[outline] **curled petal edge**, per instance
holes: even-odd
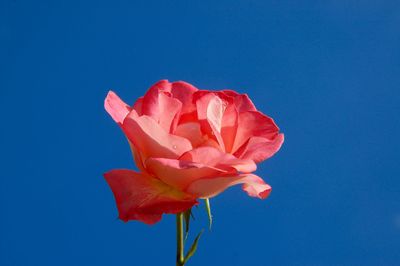
[[[271,191],[271,187],[267,184],[259,177],[253,174],[241,174],[243,175],[231,176],[226,176],[200,179],[194,182],[187,188],[186,192],[194,195],[199,198],[210,198],[215,196],[221,193],[230,187],[239,184],[243,184],[242,189],[247,192],[248,196],[264,199],[269,195]]]

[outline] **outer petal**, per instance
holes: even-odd
[[[153,224],[159,221],[163,213],[178,213],[186,210],[196,204],[196,200],[191,196],[180,191],[174,189],[155,178],[129,170],[113,170],[103,175],[111,188],[114,195],[119,213],[119,218],[126,222],[130,220],[138,220],[148,224]]]
[[[239,94],[235,92],[227,90],[218,91],[202,90],[198,90],[194,95],[194,101],[196,101],[201,98],[208,94],[212,94],[217,96],[222,100],[227,103],[232,104],[234,103],[234,98]],[[233,94],[229,93],[232,92]]]
[[[273,156],[280,148],[284,141],[284,134],[279,134],[274,138],[272,140],[260,137],[251,137],[247,143],[247,144],[243,145],[241,149],[236,152],[235,155],[243,159],[251,159],[257,163],[267,159]]]
[[[250,99],[247,94],[236,94],[234,97],[234,102],[237,109],[241,114],[241,112],[250,111],[255,111],[257,110],[253,103]],[[225,90],[224,92],[226,92]]]
[[[128,140],[129,145],[131,149],[132,154],[134,158],[135,163],[138,168],[140,172],[146,172],[145,166],[144,163],[145,158],[143,156],[133,144]]]
[[[133,108],[137,113],[140,117],[142,115],[142,111],[143,97],[139,97],[141,98],[138,98],[136,102],[134,103]]]
[[[146,166],[147,170],[165,183],[174,187],[180,190],[185,189],[189,184],[198,179],[208,177],[224,175],[227,171],[210,166],[207,166],[199,163],[195,163],[190,161],[186,161],[170,159],[160,158],[150,158],[146,160]]]
[[[150,157],[173,158],[171,159],[177,158],[183,153],[192,149],[190,141],[182,137],[172,135],[168,133],[156,122],[151,118],[147,116],[137,116],[136,112],[133,110],[126,118],[123,123],[122,127],[128,138],[144,157]]]
[[[176,82],[172,82],[171,87],[171,93],[173,97],[179,100],[182,104],[182,113],[185,114],[195,111],[196,107],[194,103],[193,102],[193,95],[198,89],[192,85],[188,83],[182,81],[178,81]]]
[[[278,135],[279,129],[275,123],[274,123],[273,119],[257,111],[247,111],[249,112],[240,113],[239,116],[238,127],[235,140],[232,150],[233,154],[252,137],[262,137],[267,139],[272,140]]]
[[[263,179],[255,175],[252,175],[251,180],[250,180],[242,185],[242,189],[247,192],[248,195],[252,197],[257,197],[261,199],[264,199],[269,196],[270,193],[272,189],[269,185],[265,183]]]
[[[116,95],[113,91],[109,91],[106,97],[104,104],[104,106],[106,110],[114,120],[116,122],[120,125],[131,110],[131,108]]]
[[[159,108],[158,97],[160,93],[170,93],[171,88],[171,84],[166,80],[161,80],[150,87],[149,89],[143,97],[142,108],[143,115],[147,115],[152,117],[156,117],[160,114]]]
[[[179,114],[182,108],[182,104],[179,100],[172,97],[171,90],[172,84],[166,80],[162,80],[153,85],[144,96],[141,105],[142,114],[149,116],[159,123],[164,130],[168,132],[173,132],[174,128],[175,128],[179,118]]]
[[[200,179],[194,182],[188,187],[187,192],[196,196],[200,198],[208,198],[213,197],[217,195],[225,190],[229,187],[238,184],[244,184],[243,189],[247,192],[249,196],[256,197],[263,199],[267,197],[271,191],[271,187],[267,184],[259,177],[255,175],[251,174],[245,174],[241,175],[233,176],[228,176],[212,178],[208,178]]]

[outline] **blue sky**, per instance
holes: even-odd
[[[247,197],[239,188],[233,188],[211,201],[215,221],[212,231],[204,234],[197,253],[187,265],[400,265],[400,169],[399,162],[400,136],[400,3],[396,1],[92,1],[39,1],[1,0],[0,6],[0,109],[2,113],[0,195],[0,264],[5,266],[48,265],[174,265],[175,247],[175,217],[167,216],[157,225],[149,226],[136,222],[122,223],[116,219],[117,213],[112,194],[101,174],[113,168],[134,168],[132,158],[123,134],[103,109],[103,100],[110,88],[132,104],[153,83],[161,79],[184,80],[204,89],[232,89],[249,94],[258,108],[275,119],[286,137],[283,147],[275,157],[260,165],[257,171],[273,188],[271,196],[264,201]],[[207,226],[206,213],[201,205],[195,212],[192,235]]]

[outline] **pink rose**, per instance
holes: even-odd
[[[129,141],[139,172],[123,169],[110,171],[104,175],[114,194],[120,217],[123,221],[138,220],[150,224],[158,222],[163,213],[180,213],[197,204],[197,199],[214,197],[229,187],[238,184],[251,196],[265,199],[272,189],[261,178],[251,173],[257,169],[256,164],[274,155],[280,148],[284,140],[284,136],[272,119],[258,111],[247,95],[239,94],[230,90],[215,91],[201,90],[185,82],[170,82],[162,80],[152,86],[144,96],[138,99],[134,105],[130,106],[123,102],[114,92],[110,91],[105,100],[105,109],[120,126]]]

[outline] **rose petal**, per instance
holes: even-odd
[[[243,189],[247,192],[249,196],[256,197],[263,199],[266,198],[271,190],[271,187],[267,184],[259,177],[255,175],[251,174],[242,174],[244,175],[230,176],[219,177],[211,178],[206,178],[195,181],[189,186],[186,192],[194,195],[200,198],[210,198],[215,196],[222,192],[228,188],[237,184],[244,184]]]
[[[110,115],[113,119],[113,120],[119,124],[121,124],[125,118],[131,110],[131,108],[116,95],[113,91],[109,91],[106,97],[104,104],[104,106],[106,110]]]
[[[146,115],[152,117],[158,117],[160,112],[159,107],[159,99],[158,97],[160,93],[170,93],[171,85],[168,81],[169,80],[161,80],[150,87],[148,91],[146,93],[143,98],[142,109],[143,115]]]
[[[221,135],[223,139],[225,147],[225,151],[227,152],[231,152],[233,147],[236,135],[238,124],[238,113],[234,105],[232,105],[234,104],[228,105],[223,115],[221,128]]]
[[[226,173],[226,171],[209,166],[201,164],[188,161],[170,159],[160,158],[148,158],[146,161],[146,168],[147,170],[165,183],[176,188],[181,190],[187,187],[191,183],[195,180],[202,178],[213,176],[218,176],[222,174]]]
[[[152,117],[155,121],[159,123],[164,130],[168,132],[172,132],[176,126],[179,118],[179,114],[182,107],[182,103],[177,99],[173,98],[171,92],[171,84],[167,80],[163,80],[158,82],[151,87],[144,96],[143,100],[141,105],[142,115],[146,115]]]
[[[205,141],[204,140],[203,135],[200,128],[200,124],[196,122],[188,122],[190,123],[186,123],[178,125],[174,133],[174,135],[180,136],[185,138],[189,140],[194,148],[195,147],[196,147]]]
[[[142,116],[138,117],[134,109],[125,119],[122,126],[124,132],[128,138],[133,144],[141,152],[144,157],[155,157],[176,159],[185,152],[191,150],[192,148],[190,141],[182,137],[172,135],[168,133],[156,122],[151,118],[147,116]]]
[[[248,159],[252,160],[257,163],[267,159],[271,157],[279,150],[282,145],[284,141],[284,134],[279,134],[274,138],[272,140],[260,137],[251,137],[247,143],[247,144],[243,145],[241,149],[238,150],[234,155],[238,157],[244,159]]]
[[[133,108],[137,113],[140,117],[142,114],[142,109],[143,101],[143,97],[142,97],[138,98],[138,99],[133,106]]]
[[[201,128],[204,133],[208,135],[208,137],[217,141],[221,148],[221,150],[225,151],[224,143],[221,134],[221,130],[222,120],[224,109],[224,102],[216,95],[212,93],[209,93],[200,98],[196,101],[197,111],[197,115],[200,122]]]
[[[190,161],[202,164],[203,165],[225,170],[231,172],[234,170],[241,172],[248,173],[255,171],[257,167],[255,163],[251,160],[247,159],[241,159],[237,158],[231,154],[224,153],[217,149],[213,147],[207,147],[203,146],[184,153],[178,160]]]
[[[157,116],[158,117],[152,117],[159,120],[158,121],[161,127],[167,132],[174,132],[178,122],[179,116],[180,111],[182,107],[182,103],[178,100],[166,95],[167,94],[161,93],[158,100],[159,102],[159,112]]]
[[[223,113],[223,103],[221,99],[213,93],[210,93],[205,95],[196,101],[198,117],[199,120],[209,120],[210,125],[214,126],[214,130],[215,130],[220,133]]]
[[[171,87],[171,93],[173,97],[179,100],[182,104],[182,115],[195,111],[196,107],[194,103],[193,102],[193,95],[198,89],[192,85],[186,82],[180,81],[176,81],[178,82],[172,82]]]
[[[268,197],[272,189],[269,185],[265,183],[263,179],[258,176],[254,175],[253,176],[250,182],[243,183],[242,188],[245,192],[246,191],[249,196],[253,197],[257,197],[261,199],[264,199]]]
[[[261,137],[272,140],[279,133],[279,129],[274,122],[273,119],[257,111],[247,111],[249,112],[240,113],[238,120],[238,128],[236,134],[235,141],[232,149],[232,153],[234,153],[252,137]]]
[[[247,94],[241,94],[237,96],[236,96],[234,101],[237,109],[240,113],[248,111],[255,111],[257,110],[253,103],[250,99]]]
[[[159,221],[163,213],[178,213],[186,210],[196,204],[196,200],[191,196],[180,191],[176,190],[156,179],[146,175],[129,170],[121,169],[117,170],[113,170],[103,175],[111,188],[116,201],[120,219],[126,222],[130,220],[139,220],[147,224],[153,224]]]
[[[134,158],[135,163],[138,168],[140,172],[146,172],[146,171],[144,163],[145,158],[144,157],[133,144],[133,143],[128,140],[128,142],[130,146],[132,154]]]

